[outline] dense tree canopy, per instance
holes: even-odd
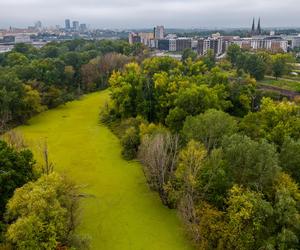
[[[30,182],[26,184],[21,188],[17,189],[14,195],[7,205],[7,220],[11,222],[7,230],[6,236],[8,241],[18,249],[48,249],[56,249],[59,247],[69,247],[74,246],[74,231],[77,224],[77,220],[76,215],[78,208],[79,193],[75,185],[54,173],[52,174],[43,176],[35,182]]]
[[[17,44],[12,51],[1,55],[0,66],[0,132],[5,130],[12,125],[24,122],[33,115],[47,108],[52,108],[64,103],[75,98],[80,94],[106,87],[109,76],[113,70],[117,70],[122,68],[124,64],[136,57],[144,56],[144,50],[137,52],[135,47],[123,41],[95,41],[73,40],[60,43],[49,43],[39,50],[28,44]]]
[[[19,152],[9,146],[5,142],[0,140],[0,202],[0,234],[3,228],[3,216],[7,202],[13,195],[15,189],[21,187],[26,183],[30,181],[35,179],[34,166],[34,162],[32,153],[28,150],[23,150]],[[1,236],[0,241],[1,243]]]
[[[173,208],[177,208],[187,231],[199,249],[242,249],[246,250],[261,249],[299,249],[300,236],[299,177],[299,123],[299,103],[291,100],[274,100],[257,89],[256,81],[264,78],[265,74],[273,74],[278,77],[289,72],[290,55],[279,54],[273,55],[266,52],[247,52],[234,45],[227,50],[230,63],[226,61],[217,62],[208,55],[203,58],[193,58],[189,51],[185,51],[183,62],[168,58],[150,58],[140,64],[132,63],[125,66],[125,70],[114,72],[110,78],[111,104],[106,110],[105,117],[115,127],[121,128],[123,123],[135,121],[137,125],[127,129],[122,141],[123,152],[136,153],[143,166],[146,177],[150,187],[158,192],[164,204]]]

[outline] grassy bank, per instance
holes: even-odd
[[[295,91],[299,92],[300,90],[300,80],[294,79],[296,80],[280,78],[277,80],[273,78],[269,77],[267,77],[263,80],[258,82],[260,84],[267,86],[273,86],[281,88],[286,90]]]

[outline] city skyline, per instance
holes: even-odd
[[[111,28],[116,29],[137,28],[149,28],[158,24],[163,24],[167,27],[174,28],[219,28],[223,27],[234,28],[247,28],[253,17],[261,17],[265,27],[300,27],[300,17],[297,12],[300,3],[296,0],[276,1],[266,0],[254,0],[247,3],[236,0],[228,0],[224,1],[218,0],[212,1],[204,0],[200,2],[195,0],[168,0],[161,2],[158,0],[149,1],[141,0],[130,0],[126,1],[116,0],[103,0],[99,1],[93,0],[88,0],[84,1],[78,0],[54,0],[50,1],[42,0],[12,0],[0,3],[0,28],[6,28],[10,26],[19,27],[25,27],[39,20],[41,20],[45,26],[54,26],[58,24],[64,26],[64,19],[79,20],[83,20],[94,28]]]

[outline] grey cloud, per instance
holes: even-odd
[[[131,0],[24,0],[0,0],[0,27],[6,27],[10,25],[17,26],[26,26],[31,24],[37,20],[41,20],[45,25],[63,24],[65,18],[75,19],[90,24],[94,27],[127,28],[134,28],[151,27],[157,24],[164,24],[168,27],[183,27],[188,28],[192,27],[196,28],[207,27],[248,27],[253,16],[261,16],[263,25],[268,26],[300,26],[300,15],[297,13],[300,6],[299,0],[255,0],[250,1],[236,0]]]

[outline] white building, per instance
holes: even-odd
[[[300,36],[295,36],[297,37],[293,37],[292,40],[291,45],[292,49],[296,48],[300,48]]]
[[[140,32],[142,33],[138,33],[139,38],[140,36],[141,43],[142,43],[146,46],[151,47],[151,40],[155,39],[154,38],[154,34],[151,32],[152,33],[148,32]]]
[[[176,43],[176,39],[169,39],[169,51],[175,52],[177,49]]]
[[[15,41],[16,45],[18,43],[30,43],[31,41],[30,36],[26,34],[17,34],[19,35],[15,35]]]
[[[258,50],[268,50],[276,52],[278,51],[282,51],[287,52],[288,50],[288,40],[282,39],[284,38],[278,37],[273,36],[271,37],[262,37],[244,38],[236,40],[233,41],[233,43],[238,45],[241,47],[239,48]]]

